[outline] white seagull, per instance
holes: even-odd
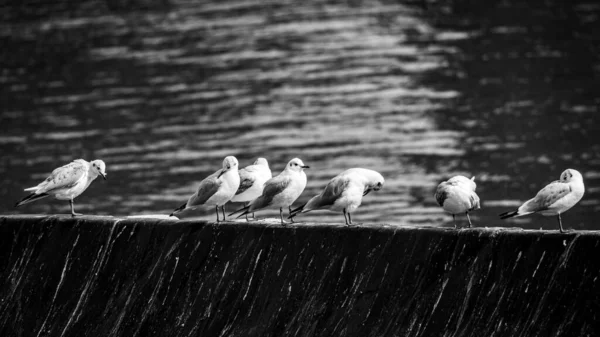
[[[545,216],[557,215],[558,219],[560,233],[564,232],[560,215],[571,208],[580,201],[584,194],[585,189],[582,176],[577,170],[571,169],[567,169],[560,174],[560,180],[555,181],[547,185],[537,193],[535,197],[525,202],[515,211],[507,212],[500,214],[501,219],[521,216],[533,213],[538,213]]]
[[[353,168],[345,171],[330,180],[322,192],[312,198],[305,204],[291,211],[289,218],[292,218],[301,213],[305,213],[312,210],[325,209],[336,212],[343,212],[346,226],[352,224],[351,213],[359,207],[362,201],[363,196],[367,195],[371,190],[377,191],[381,189],[384,183],[384,177],[379,173],[372,170],[361,168]]]
[[[273,177],[267,161],[265,158],[258,158],[253,164],[244,168],[239,170],[240,182],[239,187],[231,201],[232,202],[248,202],[254,200],[262,194],[265,182]]]
[[[42,182],[36,186],[23,190],[33,192],[15,205],[17,207],[51,195],[60,200],[69,200],[71,208],[71,215],[74,217],[81,214],[75,213],[73,199],[85,191],[91,183],[99,174],[106,180],[106,164],[101,160],[96,160],[89,162],[82,159],[77,159],[70,163],[56,169]]]
[[[469,215],[470,211],[480,208],[480,200],[478,196],[475,192],[476,187],[475,176],[470,179],[459,175],[453,177],[447,181],[441,182],[436,189],[435,198],[438,204],[448,213],[452,214],[454,222],[455,228],[457,228],[455,217],[456,214],[465,213],[468,219],[470,228],[472,224]]]
[[[268,180],[265,184],[262,194],[257,198],[252,201],[249,205],[230,214],[230,216],[237,213],[242,212],[238,218],[246,214],[268,207],[274,207],[279,208],[281,223],[284,224],[283,215],[283,207],[288,207],[288,210],[291,211],[291,206],[304,190],[307,182],[307,178],[304,169],[310,167],[305,165],[300,159],[294,158],[287,164],[285,169],[277,176]]]
[[[233,156],[228,156],[223,161],[222,169],[218,170],[200,182],[197,191],[190,197],[188,201],[172,212],[169,216],[174,216],[175,214],[187,209],[194,209],[203,205],[216,205],[217,222],[219,222],[219,207],[222,206],[223,218],[224,222],[225,216],[224,204],[228,202],[235,195],[240,183],[240,177],[238,173],[238,160]]]

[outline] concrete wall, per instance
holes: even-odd
[[[401,228],[378,225],[350,227],[328,224],[298,224],[291,226],[237,223],[219,224],[201,222],[87,217],[76,219],[62,217],[0,216],[0,336],[395,336],[597,336],[596,327],[600,321],[600,234],[596,232],[575,232],[560,234],[554,231],[531,231],[479,228],[467,230],[432,228]]]

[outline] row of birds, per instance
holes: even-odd
[[[267,208],[279,208],[281,224],[285,224],[283,217],[283,209],[288,208],[288,217],[293,223],[293,218],[302,213],[323,209],[343,213],[346,225],[352,224],[351,214],[360,206],[363,197],[372,191],[378,191],[383,187],[384,179],[381,174],[373,170],[361,168],[351,168],[332,178],[321,192],[306,203],[294,209],[291,207],[305,189],[308,180],[304,170],[310,167],[297,158],[291,159],[282,172],[273,178],[266,158],[258,158],[252,165],[239,169],[237,159],[233,156],[228,156],[223,161],[221,168],[201,181],[195,193],[182,205],[173,211],[170,216],[175,216],[184,211],[202,206],[215,206],[217,222],[226,220],[224,205],[228,202],[244,202],[246,206],[228,215],[246,216],[247,221],[249,214]],[[74,199],[86,190],[93,180],[100,176],[106,179],[106,164],[101,160],[87,161],[78,159],[66,165],[57,168],[42,182],[36,186],[24,190],[31,193],[16,204],[17,207],[48,196],[54,196],[57,200],[69,200],[72,216],[80,215],[74,211]],[[516,210],[500,214],[502,219],[536,213],[548,216],[557,215],[560,231],[564,232],[560,215],[575,205],[584,195],[584,187],[582,175],[575,169],[567,169],[561,173],[560,179],[549,184],[539,191],[536,196],[524,203]],[[435,195],[436,202],[447,212],[453,215],[454,223],[457,228],[455,215],[465,213],[471,228],[470,212],[480,208],[480,200],[475,191],[476,187],[475,179],[458,175],[438,185]],[[219,217],[219,206],[223,216]]]

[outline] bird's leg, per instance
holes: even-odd
[[[468,228],[471,228],[471,224],[472,226],[468,211],[466,212],[465,212],[468,219],[468,223],[469,222]]]
[[[454,225],[455,229],[458,229],[455,218],[455,214],[452,214],[453,216]]]
[[[288,206],[288,214],[292,215],[291,214],[292,212],[291,207],[291,206],[292,205]],[[290,218],[290,219],[293,224],[294,222],[293,217]]]
[[[216,218],[217,223],[220,221],[219,216],[219,207],[217,204],[216,208],[216,212],[217,220]]]
[[[281,224],[284,225],[285,225],[285,223],[283,219],[283,211],[282,209],[284,208],[280,207],[280,216]]]
[[[71,208],[71,213],[72,217],[78,216],[79,215],[83,215],[80,213],[75,213],[74,208],[74,204],[73,199],[70,199],[69,201]]]
[[[344,217],[345,221],[345,223],[348,227],[349,225],[348,220],[346,215],[347,213],[346,214],[346,210],[344,207],[343,212]]]
[[[352,223],[351,214],[350,212],[347,213],[349,221],[349,225],[353,224]]]
[[[223,219],[224,222],[226,220],[225,209],[223,204],[221,207],[222,211]]]
[[[562,223],[560,213],[558,213],[557,218],[558,216],[559,227],[560,233],[564,233],[563,226],[562,228]]]

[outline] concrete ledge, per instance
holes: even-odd
[[[319,224],[269,225],[262,223],[216,223],[144,219],[120,219],[109,217],[27,216],[0,216],[0,336],[389,336],[595,336],[600,316],[600,232],[530,231],[494,228],[490,229],[402,228],[381,225],[347,227],[343,225]]]

